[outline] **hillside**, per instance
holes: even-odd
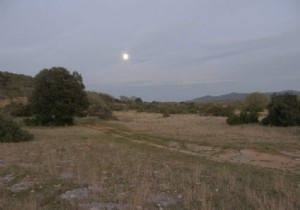
[[[30,76],[20,74],[16,74],[7,72],[0,71],[0,107],[3,107],[13,102],[18,103],[27,103],[27,99],[30,94],[31,94],[33,87],[33,78]]]
[[[0,71],[0,108],[12,102],[21,103],[26,103],[28,98],[33,90],[33,77],[21,74],[17,74],[13,73]],[[91,105],[94,106],[106,107],[110,107],[114,106],[116,99],[111,96],[107,94],[96,92],[87,91],[88,98]]]
[[[32,90],[33,86],[33,78],[30,76],[20,74],[16,74],[7,72],[4,72],[0,71],[0,99],[12,98],[21,97],[28,97]]]
[[[209,95],[193,99],[191,102],[208,102],[225,101],[243,101],[250,93],[237,93],[233,92],[228,94],[217,96],[213,96]],[[281,94],[288,92],[291,93],[295,94],[299,96],[300,96],[300,91],[288,90],[284,91],[278,92],[275,93]],[[263,94],[270,96],[273,94],[274,94],[274,92],[266,92]]]

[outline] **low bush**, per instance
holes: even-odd
[[[235,115],[232,115],[228,117],[226,121],[228,123],[226,124],[233,125],[238,125],[242,124],[242,123],[239,116]]]
[[[243,111],[239,114],[241,115],[232,115],[227,118],[227,121],[226,119],[227,124],[232,125],[249,124],[255,123],[259,123],[258,117],[258,113],[256,112],[251,112]]]
[[[214,106],[210,111],[210,113],[214,116],[223,116],[227,117],[231,116],[234,112],[234,108],[229,106],[221,107],[223,106]]]
[[[99,119],[103,119],[105,120],[110,119],[114,119],[113,114],[111,109],[105,105],[99,104],[92,104],[94,105],[90,105],[88,109],[88,114],[89,116],[98,117]]]
[[[164,113],[163,116],[165,118],[170,117],[170,114],[168,113]]]
[[[0,116],[0,142],[16,142],[33,140],[33,135],[26,131],[21,129],[17,124],[10,120],[6,119],[2,116]]]

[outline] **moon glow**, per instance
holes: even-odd
[[[129,59],[129,54],[125,53],[123,55],[123,60],[125,61]]]

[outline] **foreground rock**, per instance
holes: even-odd
[[[88,188],[79,188],[81,189],[76,189],[68,191],[63,194],[60,195],[60,198],[66,200],[70,201],[74,200],[78,200],[83,199],[88,197],[89,193],[89,192]]]
[[[127,205],[112,203],[103,203],[99,202],[97,203],[81,204],[79,205],[80,209],[85,210],[127,210],[129,209]]]

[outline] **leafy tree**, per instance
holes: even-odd
[[[267,125],[282,126],[286,127],[287,126],[291,126],[300,125],[300,102],[297,96],[293,94],[289,93],[279,95],[275,94],[274,93],[271,97],[271,101],[268,106],[268,109],[269,113],[267,117],[263,119],[262,124]]]
[[[256,92],[253,93],[247,96],[244,102],[244,106],[247,111],[256,112],[260,112],[264,110],[267,106],[270,100],[268,96],[262,93]]]
[[[86,94],[84,90],[85,87],[83,83],[81,75],[77,72],[70,73],[67,69],[60,67],[54,67],[50,69],[44,69],[37,74],[34,79],[34,89],[30,101],[33,112],[36,116],[37,124],[44,125],[60,125],[73,124],[73,118],[75,115],[79,115],[88,108],[88,102]]]

